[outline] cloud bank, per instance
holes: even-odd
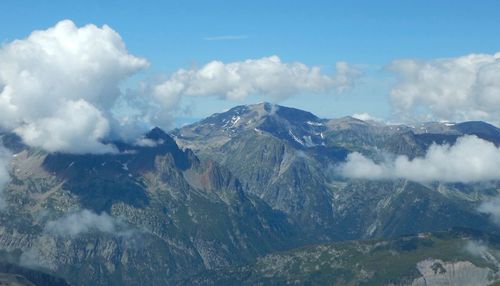
[[[427,119],[459,121],[472,120],[485,120],[500,125],[500,112],[498,108],[500,101],[500,52],[492,55],[486,54],[472,54],[459,57],[427,61],[411,60],[397,60],[388,67],[399,75],[399,83],[391,90],[391,97],[393,105],[400,114],[410,114]]]
[[[298,94],[308,92],[316,93],[334,90],[341,92],[352,86],[356,78],[360,75],[359,71],[344,62],[337,63],[335,75],[327,75],[322,73],[319,67],[311,67],[299,62],[288,63],[282,62],[278,56],[271,56],[258,59],[251,59],[237,62],[225,63],[218,61],[211,61],[199,69],[193,69],[189,70],[181,69],[176,72],[168,79],[155,87],[155,95],[159,101],[171,101],[184,95],[191,96],[218,96],[225,99],[234,100],[242,100],[253,94],[260,94],[276,100],[283,99]]]
[[[117,221],[105,212],[98,214],[85,209],[80,211],[72,213],[53,221],[48,222],[45,227],[45,231],[52,234],[65,237],[68,236],[73,237],[90,232],[113,233],[117,233]]]
[[[119,34],[106,25],[99,27],[90,24],[78,29],[72,21],[66,20],[58,23],[52,28],[31,33],[27,38],[7,43],[0,48],[0,126],[5,129],[12,130],[20,136],[29,145],[43,148],[49,151],[57,151],[77,153],[100,153],[113,151],[111,147],[100,143],[109,133],[113,119],[109,112],[121,94],[119,85],[131,75],[148,66],[147,60],[129,54]]]
[[[335,76],[322,73],[319,67],[310,67],[300,62],[286,63],[275,56],[228,63],[213,60],[199,69],[180,69],[164,80],[142,82],[122,93],[120,86],[129,78],[149,65],[147,60],[130,54],[119,34],[106,25],[99,27],[91,24],[78,28],[71,20],[64,20],[45,30],[34,31],[28,37],[7,43],[0,47],[0,129],[12,131],[19,135],[26,144],[52,152],[81,153],[105,153],[117,151],[111,146],[103,143],[107,139],[121,137],[133,142],[141,132],[153,125],[169,128],[184,96],[215,96],[230,100],[241,100],[252,94],[257,94],[276,100],[282,99],[301,93],[340,92],[352,86],[360,72],[344,62],[337,63]]]
[[[464,136],[459,138],[454,145],[439,145],[435,144],[430,147],[424,157],[415,158],[412,160],[405,156],[399,156],[392,160],[377,163],[359,153],[355,152],[348,155],[346,161],[338,166],[337,171],[343,176],[349,178],[378,180],[383,179],[395,179],[400,178],[418,182],[430,182],[434,181],[467,183],[483,181],[500,180],[500,148],[497,148],[493,143],[480,139],[475,136]]]
[[[322,73],[319,67],[310,67],[302,63],[296,62],[290,63],[282,62],[280,58],[275,56],[227,63],[216,61],[210,62],[198,69],[181,69],[175,72],[165,79],[155,82],[142,82],[138,88],[128,91],[126,102],[135,108],[135,118],[131,121],[142,121],[165,128],[172,122],[175,114],[179,109],[182,98],[187,97],[202,97],[213,96],[232,101],[241,101],[251,95],[261,95],[272,101],[280,100],[304,93],[336,92],[340,93],[353,86],[355,82],[361,74],[358,70],[344,62],[337,63],[336,68],[337,72],[333,76]]]

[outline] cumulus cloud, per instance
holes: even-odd
[[[91,211],[85,209],[80,211],[69,214],[59,219],[48,222],[45,227],[45,231],[52,234],[60,236],[68,236],[72,237],[91,232],[113,233],[117,233],[118,222],[112,217],[106,213],[97,214]]]
[[[319,67],[310,67],[300,62],[284,63],[277,55],[258,59],[251,59],[237,62],[225,63],[218,61],[211,61],[199,69],[186,70],[182,69],[172,74],[170,78],[155,87],[155,96],[159,101],[174,102],[183,95],[192,96],[218,96],[225,99],[234,100],[241,100],[252,94],[261,94],[276,99],[283,99],[300,93],[309,92],[316,93],[334,90],[341,92],[353,85],[354,81],[360,74],[358,70],[344,62],[337,63],[335,76],[322,73]]]
[[[345,162],[339,165],[337,170],[342,176],[350,178],[375,179],[390,179],[401,178],[419,182],[441,181],[442,182],[460,182],[465,183],[494,180],[500,180],[500,149],[496,147],[493,143],[480,139],[475,136],[464,136],[459,138],[454,145],[441,145],[433,144],[427,151],[426,156],[415,158],[411,160],[406,156],[398,156],[393,160],[387,160],[377,163],[361,154],[356,152],[349,154]]]
[[[324,74],[316,65],[311,67],[299,62],[285,63],[277,56],[227,63],[212,61],[198,69],[181,69],[166,78],[154,81],[145,81],[123,93],[119,88],[128,78],[149,65],[146,60],[130,54],[119,34],[106,25],[99,27],[91,24],[78,28],[71,20],[64,20],[45,30],[35,31],[25,38],[7,43],[0,47],[0,129],[16,132],[26,144],[53,152],[80,153],[99,153],[116,152],[114,147],[102,143],[118,137],[134,142],[144,130],[152,125],[168,128],[181,108],[183,96],[216,96],[230,100],[241,100],[254,93],[278,100],[302,93],[341,92],[353,85],[361,72],[344,62],[337,63],[335,75]]]
[[[38,146],[48,151],[53,152],[58,151],[62,152],[99,153],[113,152],[115,148],[108,145],[101,144],[100,140],[106,137],[109,132],[109,122],[98,109],[84,100],[66,102],[50,117],[38,119],[38,120],[21,126],[15,129],[15,132],[22,137],[25,143],[32,146]]]
[[[133,141],[142,135],[144,128],[140,128],[140,126],[148,125],[148,127],[153,126],[157,126],[163,128],[170,128],[175,116],[182,110],[181,106],[182,94],[168,90],[169,87],[164,85],[162,80],[147,80],[139,83],[137,87],[129,89],[123,98],[122,102],[128,112],[125,112],[126,116],[119,119],[122,131],[121,137],[128,137]]]
[[[352,152],[347,156],[346,161],[338,166],[337,170],[342,176],[350,178],[363,179],[385,179],[389,178],[393,176],[392,172],[393,166],[385,162],[378,164],[358,152]]]
[[[459,57],[427,61],[411,60],[399,60],[392,63],[389,68],[399,74],[399,82],[391,91],[392,104],[400,114],[410,114],[429,119],[458,121],[471,120],[484,120],[500,124],[500,111],[497,107],[500,103],[500,52],[493,55],[485,54],[472,54]]]
[[[41,147],[50,151],[60,151],[77,153],[98,152],[111,152],[112,148],[101,143],[110,131],[112,117],[110,111],[121,93],[119,86],[124,80],[148,65],[146,60],[129,54],[119,34],[106,25],[100,27],[89,25],[79,28],[71,21],[65,20],[48,29],[33,32],[27,38],[7,43],[0,48],[0,127],[15,131],[27,143],[32,146]]]

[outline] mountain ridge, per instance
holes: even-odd
[[[301,225],[309,229],[314,237],[353,239],[361,234],[351,235],[347,233],[339,237],[336,229],[348,227],[356,217],[345,214],[343,204],[352,204],[356,209],[364,200],[359,197],[350,197],[352,193],[367,191],[375,201],[366,201],[370,206],[363,206],[377,211],[383,200],[393,204],[410,199],[402,197],[420,194],[413,199],[430,202],[425,208],[440,213],[439,204],[451,205],[458,210],[465,203],[437,192],[437,186],[415,183],[403,185],[412,190],[398,190],[398,183],[389,181],[375,182],[341,179],[333,172],[335,164],[342,163],[350,152],[358,152],[376,159],[381,152],[413,158],[424,155],[432,144],[454,144],[459,136],[471,134],[481,136],[474,128],[463,129],[461,124],[443,123],[427,123],[412,127],[403,125],[386,125],[379,122],[367,122],[350,117],[343,117],[339,119],[321,119],[306,111],[264,103],[246,106],[238,106],[223,113],[214,114],[206,119],[173,131],[173,136],[180,146],[191,149],[202,157],[212,159],[231,169],[247,188],[249,193],[256,194],[271,206],[288,214]],[[369,223],[364,231],[367,235],[378,233],[373,228],[389,228],[379,234],[406,234],[406,230],[391,230],[396,225],[390,222],[390,214],[370,215],[383,220]],[[486,140],[492,140],[496,144],[500,143],[500,137],[491,136],[497,128],[485,123],[470,123],[489,131]],[[438,188],[452,189],[451,193],[457,192],[456,196],[464,196],[461,191],[452,185],[440,184]],[[470,220],[480,220],[481,215],[471,207]],[[379,186],[380,191],[370,191],[370,185]],[[430,218],[424,225],[433,225]],[[484,219],[485,225],[490,224]]]
[[[250,270],[257,261],[268,268],[282,252],[299,253],[305,248],[316,254],[323,248],[314,246],[334,244],[344,241],[387,240],[404,235],[445,231],[451,227],[476,228],[480,231],[497,234],[499,229],[488,217],[477,209],[480,203],[495,197],[500,193],[500,183],[475,184],[420,183],[401,179],[376,181],[343,178],[336,172],[335,165],[344,161],[350,152],[359,152],[376,160],[381,151],[414,157],[423,155],[432,143],[453,144],[459,136],[466,134],[480,135],[498,145],[496,128],[485,123],[428,123],[414,127],[367,122],[350,117],[335,119],[322,119],[309,112],[263,103],[258,105],[236,107],[170,133],[155,127],[134,142],[111,141],[119,152],[106,154],[76,154],[50,153],[24,145],[14,134],[0,134],[3,144],[13,152],[10,170],[11,180],[3,193],[7,208],[0,211],[0,248],[17,264],[61,277],[73,285],[166,285],[208,278],[202,273],[218,276],[231,269],[245,273],[258,280],[260,273]],[[460,264],[479,275],[483,270]]]

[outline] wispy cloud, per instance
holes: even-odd
[[[493,221],[495,223],[500,226],[500,196],[498,196],[488,201],[484,201],[479,205],[478,210],[479,212],[484,213],[490,215],[490,217]]]
[[[58,219],[48,222],[45,228],[45,231],[54,235],[75,237],[81,234],[92,232],[111,233],[118,235],[127,235],[131,233],[127,232],[121,231],[119,229],[124,226],[122,222],[104,212],[100,214],[98,214],[86,209],[84,209],[77,212],[70,213],[67,215]]]
[[[212,36],[204,37],[201,39],[208,41],[222,41],[239,40],[243,40],[248,38],[248,36],[246,35],[220,35],[218,36]]]

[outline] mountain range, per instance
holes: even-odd
[[[10,180],[1,195],[6,204],[0,211],[0,272],[11,280],[25,279],[36,285],[321,285],[489,285],[499,278],[500,242],[497,223],[478,209],[481,204],[498,196],[500,188],[498,181],[462,183],[433,181],[420,182],[402,178],[379,179],[348,178],[339,173],[338,167],[355,151],[377,162],[388,154],[412,159],[423,157],[433,144],[453,146],[460,137],[470,135],[500,146],[500,129],[485,122],[430,122],[413,126],[361,120],[354,118],[322,119],[309,112],[268,103],[239,106],[170,132],[155,128],[135,142],[110,141],[119,152],[106,154],[76,154],[52,153],[25,145],[14,133],[1,134],[3,145],[13,154],[9,170]]]

